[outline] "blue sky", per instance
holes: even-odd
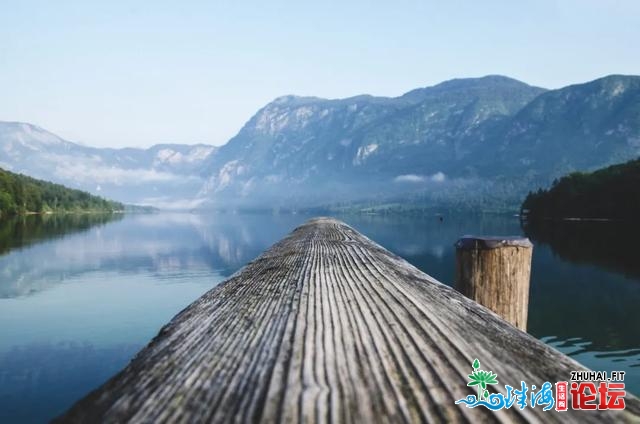
[[[94,146],[143,146],[164,142],[223,144],[238,131],[257,109],[281,94],[297,94],[336,98],[364,93],[395,96],[417,87],[432,85],[450,78],[502,74],[533,84],[551,88],[591,80],[611,73],[640,74],[640,2],[635,0],[439,1],[253,1],[12,1],[0,0],[0,119],[32,122],[71,140]]]

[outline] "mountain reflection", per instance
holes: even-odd
[[[147,272],[161,279],[170,277],[172,273],[188,277],[187,273],[199,270],[215,271],[222,276],[228,276],[255,257],[305,219],[298,216],[270,217],[266,226],[264,217],[215,214],[209,216],[186,214],[151,214],[147,215],[131,215],[119,220],[98,219],[95,223],[87,216],[78,216],[77,220],[26,219],[8,224],[4,231],[3,246],[7,246],[6,251],[16,247],[31,246],[0,256],[0,298],[11,298],[35,293],[81,274],[97,271],[127,273]],[[42,242],[64,235],[54,243]]]

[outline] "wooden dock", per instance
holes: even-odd
[[[498,375],[499,385],[487,386],[490,392],[505,393],[505,383],[518,388],[521,381],[540,386],[545,382],[568,381],[572,370],[584,370],[578,363],[504,321],[494,313],[440,283],[346,225],[334,219],[322,218],[307,222],[231,277],[178,314],[120,373],[73,406],[58,422],[146,422],[150,423],[245,422],[394,422],[639,422],[640,401],[627,393],[625,411],[542,411],[542,406],[504,409],[493,412],[484,407],[469,408],[454,402],[476,393],[476,387],[467,387],[474,359]]]

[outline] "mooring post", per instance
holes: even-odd
[[[455,285],[457,290],[469,298],[490,309],[521,330],[526,331],[527,324],[532,246],[528,238],[520,237],[486,237],[464,236],[456,244],[456,277]]]

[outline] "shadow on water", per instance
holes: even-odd
[[[620,222],[568,221],[542,221],[540,222],[524,222],[523,228],[526,235],[536,243],[550,246],[553,252],[562,259],[577,264],[596,265],[634,279],[640,283],[640,260],[638,260],[638,245],[640,241],[640,225]]]
[[[28,246],[35,243],[66,236],[72,233],[86,231],[92,227],[123,219],[123,214],[52,214],[50,215],[30,215],[4,219],[0,219],[0,255],[7,253],[12,250]]]
[[[547,342],[575,340],[576,354],[587,350],[604,352],[619,351],[640,354],[640,313],[637,308],[640,297],[640,262],[634,245],[640,234],[640,228],[618,223],[596,222],[545,222],[536,224],[529,223],[524,226],[525,233],[536,245],[533,261],[531,298],[533,306],[530,319],[530,331],[542,337],[554,334]],[[579,345],[580,339],[590,341],[588,347]]]

